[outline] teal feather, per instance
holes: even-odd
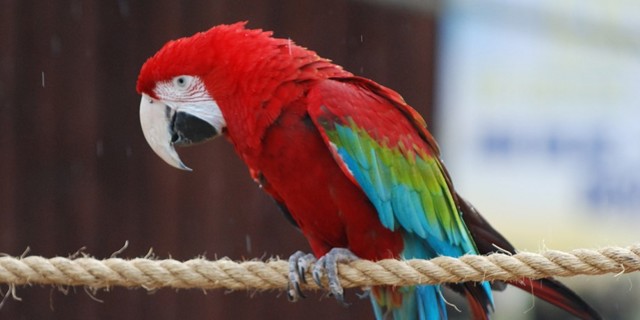
[[[386,139],[381,142],[376,140],[365,130],[361,128],[352,120],[347,118],[345,123],[326,123],[323,128],[328,139],[335,147],[336,158],[345,166],[375,207],[382,225],[391,230],[399,230],[403,231],[404,247],[401,258],[432,258],[440,255],[459,256],[466,254],[477,254],[477,250],[461,217],[438,159],[414,145],[406,145],[400,141],[391,147]],[[376,318],[381,319],[387,311],[393,313],[395,319],[439,319],[446,316],[446,310],[439,286],[398,287],[403,297],[403,305],[387,310],[386,302],[374,300]],[[492,304],[489,285],[485,282],[481,284]]]

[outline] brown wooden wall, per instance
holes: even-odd
[[[398,90],[410,103],[428,117],[433,98],[435,19],[429,12],[360,1],[332,0],[314,1],[280,0],[102,1],[78,0],[39,1],[33,0],[2,0],[0,12],[0,252],[18,256],[29,246],[31,255],[66,256],[80,250],[100,258],[109,256],[128,240],[129,246],[120,257],[143,257],[151,247],[159,258],[187,259],[203,254],[210,258],[227,256],[236,259],[291,255],[296,249],[309,250],[305,240],[285,220],[270,199],[259,190],[224,139],[180,151],[184,161],[196,170],[192,173],[181,172],[166,165],[148,147],[140,130],[138,114],[139,97],[135,91],[136,76],[143,62],[168,40],[203,30],[215,24],[249,20],[249,26],[274,30],[277,36],[288,37],[355,72]],[[36,287],[17,289],[21,301],[8,300],[0,311],[0,319],[356,319],[372,317],[368,301],[359,301],[352,290],[347,299],[354,304],[345,309],[331,299],[315,295],[293,305],[282,292],[257,293],[212,291],[208,292],[160,290],[154,293],[116,288],[95,295],[104,302],[96,302],[81,288],[69,288],[67,295],[54,288]]]

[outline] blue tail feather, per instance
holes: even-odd
[[[372,289],[371,298],[377,320],[411,320],[415,319],[426,320],[432,320],[447,319],[446,305],[439,285],[425,285],[409,287],[376,287]],[[439,250],[435,250],[422,239],[412,233],[407,233],[403,236],[405,246],[401,256],[405,259],[420,258],[432,258],[438,256],[438,252],[445,255],[460,256],[465,253],[460,248],[434,238],[431,242],[439,245]],[[451,285],[454,291],[467,296],[477,308],[472,311],[482,318],[487,318],[493,307],[493,299],[489,282],[480,283],[468,283]]]
[[[436,320],[447,319],[446,306],[440,290],[440,286],[427,285],[423,286],[394,288],[390,287],[380,288],[371,294],[371,300],[374,308],[374,313],[377,320]],[[392,295],[401,295],[401,305],[394,305]]]

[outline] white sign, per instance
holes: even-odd
[[[441,28],[438,116],[439,130],[436,134],[456,188],[473,203],[493,224],[519,247],[536,250],[545,245],[556,248],[626,245],[637,242],[640,223],[640,18],[640,1],[504,1],[453,1],[444,6]]]

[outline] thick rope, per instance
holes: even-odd
[[[5,256],[0,258],[0,283],[12,286],[25,285],[85,286],[93,288],[103,288],[117,286],[145,288],[149,290],[165,287],[210,289],[221,288],[236,290],[254,290],[285,289],[288,283],[288,262],[281,260],[236,262],[226,259],[211,261],[199,258],[182,262],[171,259],[159,260],[140,258],[130,260],[115,258],[101,260],[85,257],[72,259],[60,257],[48,259],[39,256],[15,257]],[[526,252],[510,255],[498,253],[485,256],[468,255],[458,258],[440,257],[429,260],[384,260],[376,262],[361,260],[339,265],[339,274],[344,288],[380,285],[404,285],[493,280],[514,280],[524,278],[536,279],[554,276],[598,275],[631,273],[640,270],[640,244],[627,247],[608,247],[596,250],[579,249],[566,252],[551,250],[539,254]],[[302,287],[310,290],[319,288],[311,280]]]

